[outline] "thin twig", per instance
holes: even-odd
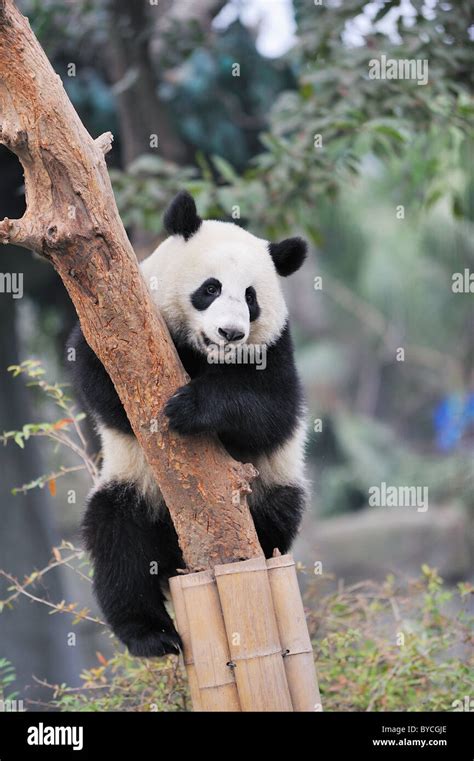
[[[0,575],[7,579],[15,588],[18,591],[9,597],[6,601],[2,601],[4,605],[8,604],[22,595],[23,595],[35,602],[40,603],[58,612],[64,613],[68,613],[81,620],[87,620],[102,626],[107,626],[106,623],[98,618],[84,614],[76,610],[63,607],[59,604],[52,603],[47,600],[36,596],[27,591],[26,587],[21,585],[17,579],[6,572],[0,569]],[[62,562],[58,562],[45,569],[42,573],[35,577],[32,583],[42,577],[49,570],[53,567],[64,564]]]

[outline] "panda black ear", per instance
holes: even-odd
[[[195,202],[192,196],[186,191],[180,191],[171,202],[164,215],[164,226],[167,232],[171,235],[182,235],[186,241],[199,230],[202,220],[197,213]]]
[[[269,251],[279,275],[285,277],[292,274],[301,267],[306,257],[307,251],[307,244],[301,237],[294,237],[283,240],[279,243],[269,243]]]

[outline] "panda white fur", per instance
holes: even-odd
[[[286,553],[296,535],[306,498],[304,471],[305,424],[302,394],[294,363],[287,311],[279,280],[299,269],[306,255],[306,244],[298,237],[274,244],[256,237],[233,223],[199,219],[192,196],[181,191],[165,213],[165,227],[170,235],[140,267],[155,304],[164,317],[191,382],[172,395],[165,408],[171,428],[183,434],[210,432],[217,434],[231,455],[242,462],[253,462],[259,472],[248,501],[265,556],[271,556],[274,548]],[[82,402],[93,417],[101,438],[103,459],[99,483],[89,497],[83,524],[84,540],[94,563],[94,588],[109,625],[134,656],[157,656],[180,649],[180,640],[164,604],[162,584],[184,564],[170,516],[111,381],[77,325],[68,343],[76,348],[74,383]],[[149,573],[152,561],[158,562],[158,575]],[[244,352],[255,345],[260,351],[256,355]]]

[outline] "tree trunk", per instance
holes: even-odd
[[[113,196],[104,157],[113,139],[109,132],[94,141],[82,125],[63,88],[29,26],[11,0],[0,0],[0,141],[19,157],[25,172],[27,210],[21,219],[0,222],[0,240],[35,250],[50,260],[60,275],[77,310],[86,340],[105,366],[122,401],[134,431],[157,480],[173,520],[188,569],[193,571],[262,553],[245,499],[256,469],[232,460],[217,440],[208,436],[183,437],[169,431],[163,409],[166,400],[187,380],[163,320],[155,310],[120,219]]]
[[[115,89],[121,127],[122,149],[122,157],[125,167],[142,154],[151,152],[151,139],[154,134],[158,136],[160,155],[170,161],[182,164],[187,157],[186,147],[178,135],[170,119],[167,106],[160,103],[157,93],[158,82],[150,60],[149,45],[151,21],[145,3],[139,0],[132,3],[127,0],[114,0],[108,5],[109,23],[109,44],[105,60]],[[149,11],[155,11],[155,7],[148,6]],[[156,6],[157,11],[161,10],[160,6]]]

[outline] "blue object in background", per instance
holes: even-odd
[[[457,447],[467,429],[474,424],[474,393],[464,394],[453,394],[446,397],[442,400],[435,410],[433,420],[436,433],[436,441],[438,448],[444,451],[448,451]]]

